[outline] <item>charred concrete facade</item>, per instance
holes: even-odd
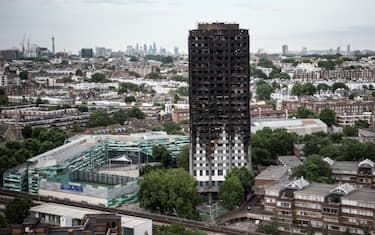
[[[189,31],[189,48],[190,122],[191,140],[190,173],[199,181],[199,188],[201,192],[217,192],[219,186],[233,167],[250,167],[250,128],[249,101],[250,97],[249,88],[249,35],[248,30],[239,28],[238,24],[211,23],[213,24],[199,24],[197,29]]]

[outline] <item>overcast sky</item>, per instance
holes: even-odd
[[[138,42],[150,44],[154,41],[170,50],[176,45],[186,52],[188,30],[195,28],[198,22],[222,21],[239,23],[242,28],[249,28],[251,36],[251,51],[255,51],[261,48],[268,52],[280,52],[282,44],[288,44],[290,50],[300,50],[304,45],[309,49],[326,49],[340,47],[344,49],[348,43],[354,49],[375,49],[375,0],[369,0],[0,0],[0,48],[8,48],[19,45],[25,33],[32,43],[51,48],[51,36],[55,35],[56,51],[71,51],[75,53],[82,47],[90,47],[103,46],[118,50],[125,50],[127,44],[133,45]]]

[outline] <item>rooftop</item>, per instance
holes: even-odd
[[[215,23],[199,23],[198,26],[198,30],[232,30],[239,29],[239,24],[229,23],[217,22],[213,22]]]
[[[32,207],[30,210],[32,212],[36,212],[53,215],[64,216],[72,218],[81,219],[83,219],[86,214],[96,214],[103,213],[101,211],[75,207],[58,204],[50,203],[44,203],[46,204],[41,204],[37,206]]]
[[[348,194],[349,195],[342,196],[342,199],[345,199],[355,201],[369,202],[374,203],[375,201],[375,194],[373,189],[357,189]]]
[[[290,167],[282,166],[269,166],[263,171],[254,178],[257,179],[262,179],[275,180],[279,180],[283,177],[287,175],[289,168]]]
[[[288,166],[286,167],[292,168],[296,167],[300,165],[302,165],[302,163],[300,159],[293,155],[291,156],[279,156],[278,159],[281,163],[284,166]]]
[[[332,189],[336,187],[336,185],[325,184],[319,183],[310,183],[309,185],[295,192],[295,194],[315,195],[324,196],[328,196],[331,192]]]

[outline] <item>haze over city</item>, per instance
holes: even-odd
[[[155,235],[375,235],[375,41],[374,0],[78,0],[0,0],[0,235],[17,234],[60,235],[64,234]]]
[[[373,14],[375,7],[375,2],[371,0],[361,0],[359,5],[357,0],[317,0],[313,1],[303,0],[236,0],[226,1],[222,0],[188,1],[156,0],[0,0],[0,26],[2,30],[0,38],[0,48],[18,47],[24,35],[33,43],[41,46],[50,47],[52,34],[56,37],[56,51],[69,51],[76,53],[80,48],[102,46],[116,50],[125,50],[126,45],[134,45],[138,43],[152,44],[154,41],[171,51],[174,46],[178,46],[182,52],[187,52],[187,45],[186,41],[188,30],[196,26],[197,22],[212,22],[216,21],[241,23],[242,27],[249,29],[251,38],[250,50],[254,52],[261,48],[268,52],[281,52],[281,44],[288,44],[291,51],[300,50],[303,46],[309,49],[327,49],[339,46],[343,48],[350,43],[353,49],[375,49],[375,26]]]

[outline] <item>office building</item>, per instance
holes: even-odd
[[[197,29],[191,30],[189,36],[189,48],[190,116],[191,147],[190,172],[199,182],[199,191],[204,192],[217,192],[219,186],[233,167],[250,167],[250,119],[249,102],[250,98],[249,89],[249,34],[247,29],[240,29],[238,24],[205,23],[198,25]]]
[[[282,45],[282,55],[288,55],[288,45]]]
[[[93,49],[91,48],[82,48],[81,51],[81,58],[93,58]]]

